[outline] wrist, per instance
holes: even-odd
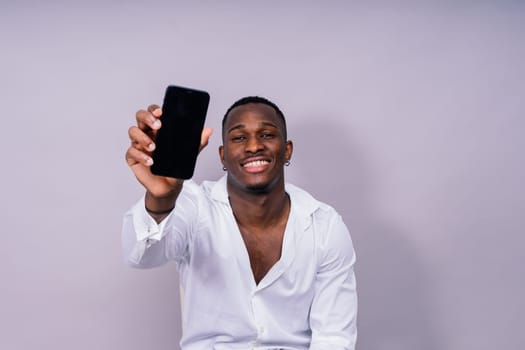
[[[152,214],[160,215],[167,214],[173,210],[177,198],[183,186],[181,186],[172,191],[169,193],[162,196],[157,196],[153,194],[149,191],[146,191],[145,200],[145,207],[148,212]]]

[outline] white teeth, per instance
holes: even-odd
[[[256,161],[249,162],[243,165],[245,167],[255,167],[262,166],[269,163],[268,161],[260,160]]]

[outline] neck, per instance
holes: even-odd
[[[264,193],[240,192],[233,190],[228,186],[229,199],[235,218],[240,226],[249,227],[257,227],[261,228],[270,226],[288,216],[290,205],[289,197],[285,191],[283,182],[270,192]]]

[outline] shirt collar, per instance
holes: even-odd
[[[310,225],[312,214],[319,208],[321,203],[314,198],[306,191],[298,187],[286,182],[285,187],[286,192],[289,194],[294,212],[303,224],[304,230]],[[210,195],[212,199],[230,205],[228,198],[227,187],[227,175],[223,175],[219,180],[211,185]]]

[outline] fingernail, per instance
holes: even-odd
[[[146,165],[150,166],[154,163],[153,162],[152,158],[148,158],[146,161]]]
[[[155,128],[160,128],[161,124],[162,123],[158,120],[155,120],[152,125],[154,129]]]
[[[162,109],[160,108],[155,109],[152,113],[153,114],[156,116],[160,116],[162,113]]]
[[[147,146],[149,147],[147,147],[149,151],[153,151],[155,149],[155,145],[156,144],[152,143]]]

